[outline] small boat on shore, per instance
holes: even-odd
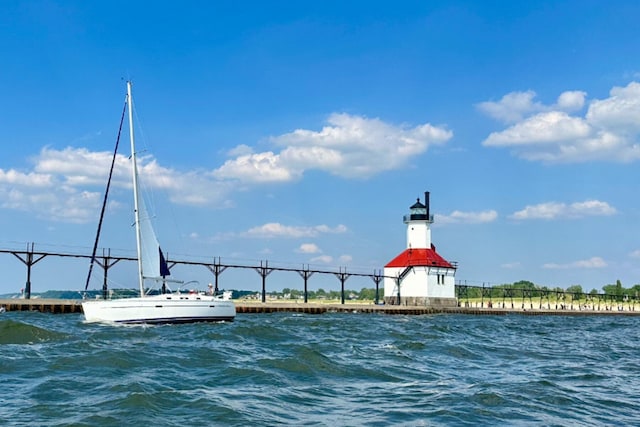
[[[236,314],[235,305],[231,299],[231,291],[219,294],[200,292],[189,293],[173,292],[148,295],[145,291],[147,282],[154,282],[155,286],[162,284],[162,290],[168,289],[167,282],[175,282],[167,279],[170,274],[165,258],[158,242],[140,191],[134,134],[132,90],[131,82],[127,82],[127,103],[129,122],[135,224],[137,248],[139,297],[104,300],[83,300],[82,307],[86,322],[139,323],[183,323],[213,321],[233,321]]]

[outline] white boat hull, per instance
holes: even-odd
[[[236,314],[235,306],[232,301],[218,297],[199,294],[166,294],[138,298],[128,298],[109,300],[83,301],[82,306],[86,322],[99,322],[137,324],[210,322],[215,321],[233,321]]]

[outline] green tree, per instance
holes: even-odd
[[[581,298],[584,293],[581,285],[572,285],[567,288],[566,292],[573,295],[573,299],[578,300]]]
[[[478,287],[469,287],[467,290],[468,294],[468,298],[472,299],[475,298],[481,298],[482,296],[482,288]]]
[[[615,294],[620,302],[626,290],[623,287],[620,280],[617,280],[616,283],[616,292]]]
[[[614,296],[619,300],[621,300],[624,294],[629,291],[625,289],[624,289],[620,280],[616,280],[616,284],[610,284],[603,286],[603,290],[605,294]]]
[[[362,288],[359,293],[359,299],[364,300],[374,300],[375,298],[375,288]]]
[[[524,280],[520,280],[520,281],[513,283],[513,287],[517,289],[536,289],[536,285],[532,282]]]

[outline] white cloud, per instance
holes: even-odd
[[[60,150],[44,147],[37,156],[30,159],[33,163],[33,171],[25,172],[12,169],[0,171],[0,206],[11,209],[32,212],[41,217],[62,222],[82,223],[96,221],[106,185],[113,154],[109,152],[92,152],[85,148],[68,147]],[[227,206],[223,198],[231,189],[231,183],[216,182],[205,173],[193,171],[184,173],[160,166],[152,156],[139,156],[138,161],[142,185],[148,190],[159,189],[165,192],[172,202],[190,205],[208,205]],[[117,154],[112,179],[112,188],[131,188],[131,178],[130,159],[125,155]],[[112,208],[120,205],[113,197],[109,203]]]
[[[557,110],[568,112],[579,110],[583,108],[586,96],[586,92],[580,91],[567,91],[562,93],[558,98],[556,104],[550,106],[546,106],[539,102],[533,102],[536,95],[535,91],[529,90],[525,92],[512,92],[503,96],[500,101],[490,101],[482,102],[476,105],[478,109],[493,118],[508,123],[515,123],[532,114]]]
[[[566,111],[576,111],[582,109],[585,103],[585,100],[587,93],[582,91],[568,91],[563,93],[559,96],[555,107],[561,110]]]
[[[315,244],[311,243],[303,243],[305,244],[301,244],[297,251],[297,252],[302,253],[313,254],[322,252],[319,247]]]
[[[328,255],[320,255],[322,256],[315,257],[311,259],[311,262],[316,263],[331,264],[333,261],[333,257],[332,257]]]
[[[630,257],[636,259],[640,259],[640,249],[634,251],[629,254]]]
[[[295,251],[299,253],[312,254],[322,254],[322,250],[315,244],[311,243],[305,243],[300,245],[300,247]],[[335,261],[333,256],[327,255],[319,255],[310,259],[310,262],[315,263],[329,264]],[[352,256],[348,255],[342,255],[337,258],[338,263],[347,264],[352,261]]]
[[[243,144],[242,144],[235,147],[227,152],[227,155],[232,157],[235,156],[243,156],[253,154],[254,151],[253,148],[247,145]]]
[[[52,175],[66,184],[73,186],[87,185],[104,187],[106,185],[113,154],[109,152],[92,152],[85,148],[78,148],[68,147],[61,150],[44,147],[37,157],[33,158],[35,172]],[[129,185],[131,179],[130,160],[125,156],[118,153],[114,167],[113,180],[120,185]]]
[[[525,92],[512,92],[503,96],[500,101],[496,102],[492,101],[488,101],[477,104],[478,109],[491,117],[508,123],[520,121],[524,116],[533,112],[543,110],[542,104],[532,102],[536,95],[534,91],[530,90]]]
[[[534,92],[517,92],[507,95],[498,103],[481,103],[478,108],[495,118],[513,124],[506,129],[492,133],[483,141],[483,145],[489,147],[504,147],[511,148],[516,156],[532,161],[539,161],[547,163],[563,163],[605,160],[620,162],[630,162],[640,159],[640,146],[638,139],[640,132],[640,84],[634,81],[623,87],[614,87],[610,92],[609,97],[601,100],[595,99],[590,102],[584,116],[569,114],[584,109],[586,93],[581,91],[570,91],[562,93],[555,104],[546,106],[533,102]],[[520,100],[519,104],[512,99]]]
[[[510,263],[505,263],[501,265],[502,268],[507,269],[517,269],[521,267],[521,263],[519,262],[512,262]]]
[[[463,212],[457,210],[448,215],[435,215],[434,221],[439,224],[444,224],[461,223],[472,224],[493,222],[497,219],[498,215],[495,210],[490,210],[478,212]]]
[[[254,227],[241,234],[243,237],[256,238],[272,238],[276,237],[293,238],[315,237],[323,233],[328,233],[332,234],[343,233],[347,231],[347,227],[343,225],[339,225],[334,228],[332,228],[326,225],[320,225],[311,227],[293,226],[288,226],[277,223],[268,223],[257,227]]]
[[[32,212],[41,218],[53,221],[75,223],[84,223],[97,220],[97,214],[102,198],[100,193],[68,189],[49,189],[49,191],[30,191],[30,189],[6,188],[0,185],[0,207],[27,212]]]
[[[543,269],[587,269],[602,268],[607,267],[607,263],[600,257],[594,257],[584,260],[580,260],[564,264],[548,263],[543,265]]]
[[[339,262],[342,263],[350,263],[353,259],[354,258],[350,255],[348,255],[344,254],[346,255],[341,255],[338,259]]]
[[[346,114],[332,114],[328,119],[328,125],[318,131],[299,129],[292,132],[271,138],[271,142],[283,149],[278,153],[268,151],[260,153],[244,154],[225,162],[221,167],[214,171],[214,176],[220,179],[230,179],[253,183],[299,181],[306,170],[319,170],[346,178],[367,178],[382,172],[403,167],[417,155],[424,153],[430,146],[445,143],[452,137],[453,133],[445,128],[424,124],[413,127],[392,125],[380,120]]]
[[[345,114],[332,114],[328,120],[328,125],[319,131],[299,129],[289,133],[274,137],[270,141],[280,150],[256,153],[248,145],[240,145],[226,153],[234,157],[215,170],[178,171],[163,166],[150,155],[138,155],[138,166],[145,195],[159,189],[171,202],[193,206],[230,207],[228,195],[247,188],[250,184],[270,182],[289,182],[301,179],[306,170],[319,170],[347,178],[366,178],[381,172],[403,167],[434,144],[445,144],[452,136],[452,131],[425,123],[414,127],[388,124],[380,120]],[[108,151],[91,151],[86,148],[69,147],[62,149],[46,147],[31,159],[33,165],[30,171],[0,170],[0,207],[31,212],[43,217],[66,222],[86,222],[95,220],[99,209],[100,197],[105,188],[113,153]],[[119,153],[116,157],[111,189],[131,189],[130,158]],[[326,232],[320,228],[314,231],[289,230],[294,234]]]
[[[482,143],[486,146],[515,146],[528,145],[533,143],[544,144],[575,140],[577,138],[583,138],[589,135],[590,129],[588,125],[580,119],[572,117],[563,112],[552,112],[540,113],[521,122],[501,132],[494,132]]]
[[[625,87],[614,87],[610,92],[610,97],[602,100],[594,100],[591,104],[587,113],[586,118],[589,122],[606,129],[619,128],[624,132],[630,132],[637,133],[640,129],[640,88],[640,83],[633,82]]]
[[[34,173],[24,173],[12,169],[5,171],[0,168],[0,185],[6,184],[30,187],[52,187],[54,184],[52,180],[52,176],[48,174]]]
[[[12,169],[7,171],[0,170],[0,205],[4,208],[33,213],[38,217],[60,222],[81,223],[97,220],[97,215],[102,197],[102,191],[88,190],[86,183],[95,181],[97,168],[91,166],[99,160],[87,156],[88,150],[80,150],[75,157],[69,153],[75,154],[72,149],[57,151],[44,147],[36,158],[32,159],[35,164],[33,172],[23,172]],[[82,180],[73,179],[80,170],[89,177]],[[103,175],[102,179],[103,187],[106,183],[107,170]],[[117,207],[118,203],[111,203],[112,207]],[[65,163],[64,158],[69,159],[69,163]],[[86,185],[77,185],[81,181]]]
[[[512,214],[509,218],[517,220],[540,219],[577,218],[588,216],[609,216],[617,213],[616,209],[605,202],[594,200],[588,200],[583,202],[578,202],[570,204],[555,202],[549,202],[536,205],[528,205],[523,209]]]
[[[243,155],[233,160],[226,161],[221,167],[214,171],[214,176],[221,179],[236,179],[241,181],[254,182],[285,182],[297,179],[301,176],[301,171],[291,169],[282,164],[280,156],[269,151],[262,153]]]

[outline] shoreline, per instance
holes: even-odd
[[[336,312],[353,313],[366,313],[410,315],[444,314],[489,315],[505,315],[509,314],[532,315],[566,315],[570,316],[591,315],[618,315],[631,316],[640,315],[640,308],[630,304],[608,305],[581,305],[565,306],[545,303],[542,308],[533,304],[515,305],[511,308],[511,303],[494,303],[492,307],[482,306],[478,303],[463,302],[457,307],[439,307],[384,305],[377,305],[372,302],[350,302],[343,304],[331,302],[312,302],[268,301],[264,303],[257,301],[234,300],[238,314],[287,312],[309,314],[319,314]],[[82,313],[82,300],[54,299],[0,299],[0,307],[4,307],[7,312],[14,311],[32,311],[59,314]]]

